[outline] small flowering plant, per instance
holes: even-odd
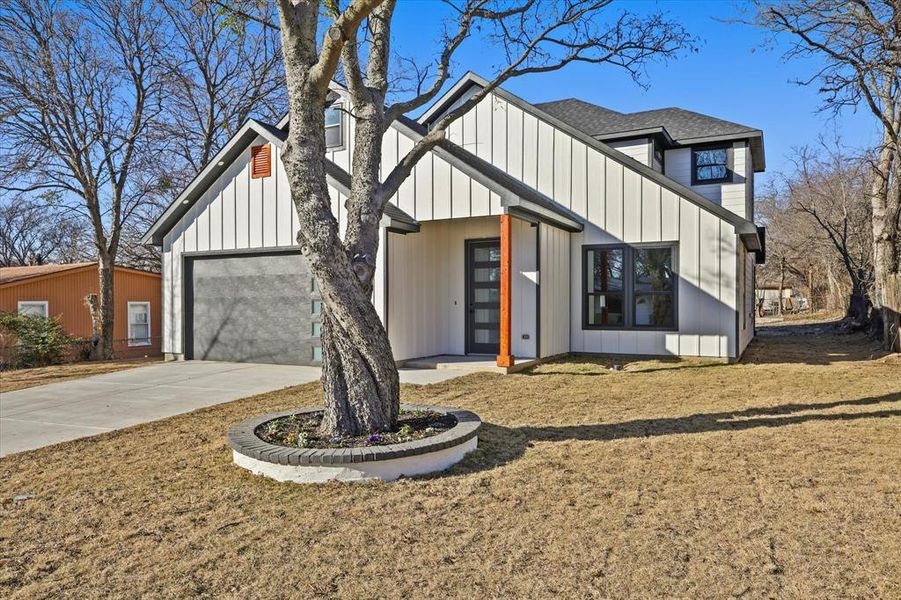
[[[293,414],[268,421],[259,426],[255,433],[261,439],[272,444],[295,448],[347,448],[388,445],[413,441],[431,436],[446,430],[457,423],[454,417],[438,412],[423,410],[401,411],[395,430],[357,436],[323,436],[319,431],[322,419],[322,412]]]

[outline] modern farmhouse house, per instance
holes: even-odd
[[[388,330],[396,361],[440,355],[491,355],[503,367],[570,352],[739,358],[754,334],[754,269],[763,241],[753,222],[754,174],[765,169],[762,131],[678,108],[624,114],[572,99],[533,105],[499,88],[450,128],[447,140],[419,163],[385,212],[373,302]],[[163,247],[164,351],[173,358],[315,364],[322,358],[318,342],[321,302],[295,242],[298,222],[279,157],[288,119],[275,126],[249,121],[151,227],[143,241]],[[349,100],[337,85],[327,117],[328,164],[334,213],[343,227],[354,122],[342,108]],[[469,73],[417,120],[399,119],[384,138],[384,169],[390,168],[439,116],[487,82]]]

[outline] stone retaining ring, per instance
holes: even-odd
[[[332,449],[312,448],[292,448],[271,444],[258,437],[255,432],[260,425],[277,418],[291,415],[319,412],[322,408],[291,410],[268,414],[243,421],[229,430],[228,438],[235,463],[255,474],[284,482],[309,483],[321,483],[334,480],[340,481],[395,480],[403,475],[407,477],[446,470],[477,448],[478,439],[477,434],[482,422],[477,415],[469,411],[446,407],[403,404],[401,410],[427,410],[455,416],[457,424],[448,430],[424,439],[390,445]]]

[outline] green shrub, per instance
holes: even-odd
[[[0,313],[0,333],[11,334],[17,339],[13,354],[10,358],[10,366],[21,368],[41,366],[60,363],[65,357],[71,346],[76,340],[64,332],[61,323],[55,318],[46,318],[34,316],[26,316],[9,313]]]

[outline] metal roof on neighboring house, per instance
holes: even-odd
[[[15,267],[0,267],[0,285],[23,282],[28,280],[81,270],[88,268],[97,268],[97,262],[78,262],[80,263],[57,264],[49,264]],[[117,265],[115,270],[125,270],[136,273],[160,277],[159,273]]]
[[[80,262],[82,263],[60,264],[48,264],[28,266],[12,267],[6,267],[0,268],[0,284],[3,284],[66,271],[97,265],[93,262]]]

